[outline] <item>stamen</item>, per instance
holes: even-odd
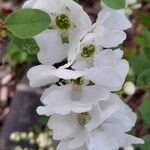
[[[70,28],[71,27],[71,23],[69,17],[65,14],[59,14],[61,15],[57,15],[55,21],[56,26],[61,29],[64,30],[66,30]]]
[[[92,118],[90,114],[91,113],[86,112],[78,114],[78,120],[81,126],[82,124],[82,126],[85,125],[87,122],[88,124],[88,120],[89,122]]]
[[[81,56],[84,58],[89,58],[95,53],[96,49],[94,45],[92,44],[90,44],[82,48],[81,52]]]

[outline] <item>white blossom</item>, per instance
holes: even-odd
[[[56,63],[60,62],[67,57],[68,50],[66,46],[68,42],[64,44],[63,39],[63,38],[67,38],[69,41],[74,38],[75,39],[76,37],[76,43],[79,42],[80,38],[84,36],[88,31],[91,26],[91,21],[86,13],[80,5],[76,3],[72,0],[28,0],[23,6],[23,8],[28,8],[28,7],[42,10],[48,13],[51,17],[52,23],[50,24],[50,28],[35,37],[35,39],[40,49],[40,51],[38,54],[38,58],[41,63],[47,65],[52,65]]]
[[[103,100],[107,100],[109,97],[109,92],[103,88],[96,86],[82,86],[84,87],[77,85],[64,85],[66,86],[61,86],[51,90],[51,89],[48,89],[49,92],[44,93],[44,95],[41,100],[44,105],[45,106],[42,106],[38,107],[37,112],[41,115],[45,115],[49,116],[55,113],[63,115],[68,114],[71,112],[80,113],[88,111],[92,109],[93,105],[99,101]]]
[[[61,142],[57,145],[57,150],[117,150],[121,147],[126,147],[135,144],[142,144],[143,140],[127,134],[135,124],[137,119],[136,114],[115,94],[110,93],[112,92],[120,90],[126,78],[129,68],[129,63],[123,58],[123,51],[119,49],[112,50],[113,47],[116,47],[126,39],[126,34],[124,31],[131,27],[131,23],[126,16],[124,9],[114,10],[102,3],[102,9],[99,13],[96,22],[92,25],[91,20],[81,6],[72,0],[28,0],[23,6],[23,8],[30,8],[42,10],[49,14],[52,20],[47,30],[34,37],[40,49],[39,53],[37,55],[41,65],[33,67],[28,71],[27,75],[31,86],[35,87],[48,86],[43,93],[41,99],[43,106],[39,106],[37,109],[38,115],[45,115],[49,117],[48,127],[53,130],[53,139]],[[123,89],[130,94],[133,93],[133,86],[128,88]],[[62,65],[60,62],[67,58],[66,64]]]

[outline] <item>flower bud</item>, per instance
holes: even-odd
[[[132,146],[127,146],[129,147],[125,147],[124,150],[134,150],[134,147]]]
[[[125,83],[123,88],[124,92],[128,95],[133,95],[135,93],[136,89],[135,84],[132,82],[129,81]]]

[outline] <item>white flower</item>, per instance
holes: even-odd
[[[69,46],[66,46],[68,42],[64,44],[63,40],[64,36],[65,38],[69,38],[69,42],[73,41],[72,39],[74,39],[78,40],[73,43],[78,43],[81,37],[83,37],[88,31],[91,26],[91,21],[87,14],[86,13],[81,6],[72,0],[38,0],[32,1],[34,0],[28,0],[23,6],[23,8],[27,8],[29,7],[37,9],[40,9],[46,12],[51,16],[52,20],[52,24],[50,25],[50,29],[48,29],[42,33],[36,36],[35,39],[38,45],[39,45],[40,51],[38,54],[38,58],[41,63],[47,65],[52,65],[56,63],[60,62],[67,57],[68,49]]]
[[[53,114],[50,118],[48,123],[48,127],[53,130],[53,139],[58,140],[63,140],[67,138],[76,138],[77,140],[77,136],[79,139],[79,136],[86,134],[85,131],[85,130],[90,132],[91,131],[97,127],[98,127],[100,120],[100,114],[101,112],[98,104],[97,104],[95,105],[94,105],[91,111],[89,111],[81,113],[71,113],[67,115],[65,115]],[[79,142],[82,142],[81,146],[85,143],[84,138],[83,140]],[[80,144],[79,146],[76,147],[80,147]]]
[[[85,144],[88,144],[90,139],[89,139],[91,132],[99,126],[102,121],[101,117],[101,113],[102,113],[98,104],[94,105],[91,111],[82,113],[77,113],[79,114],[72,113],[68,115],[63,116],[61,115],[55,115],[57,114],[52,115],[49,121],[48,125],[53,131],[53,138],[56,140],[64,140],[69,139],[68,144],[68,148],[73,149],[80,147],[81,147]],[[108,114],[116,111],[119,108],[115,105],[113,105],[107,113]]]
[[[119,25],[115,27],[117,28],[112,29],[110,28],[106,28],[105,25],[107,22],[106,20],[110,21],[109,20],[110,15],[111,17],[111,13],[108,13],[107,11],[104,13],[102,13],[101,17],[97,19],[96,23],[92,26],[91,27],[91,31],[89,31],[89,33],[83,37],[81,35],[80,41],[79,43],[75,42],[73,43],[72,41],[71,45],[75,45],[71,47],[68,54],[68,64],[67,64],[62,67],[66,68],[72,64],[74,60],[78,63],[78,62],[82,62],[83,65],[87,67],[88,66],[87,62],[91,64],[93,59],[92,59],[94,55],[98,54],[102,48],[109,48],[119,46],[117,45],[124,43],[122,42],[126,39],[126,35],[124,31],[123,30],[122,32],[123,28],[121,30],[118,26],[120,25],[120,27],[122,23],[118,24]],[[124,20],[127,21],[128,21],[126,17],[124,15]],[[78,46],[75,46],[76,44]],[[81,66],[80,68],[82,68]]]
[[[121,147],[130,146],[128,145],[135,144],[143,144],[143,140],[127,134],[125,132],[129,131],[135,124],[136,120],[136,114],[132,112],[132,110],[124,103],[120,100],[118,96],[112,94],[109,100],[104,102],[105,103],[100,102],[100,106],[102,109],[103,114],[102,115],[101,117],[105,119],[104,120],[102,124],[97,129],[93,131],[90,138],[90,142],[87,149],[92,150],[102,149],[107,150],[117,150]],[[118,105],[119,107],[119,109],[111,115],[107,116],[107,111],[111,105]]]
[[[120,100],[118,96],[111,94],[110,100],[106,101],[101,101],[98,106],[97,104],[96,104],[91,111],[77,114],[73,113],[64,116],[56,114],[52,115],[49,121],[48,125],[53,131],[53,138],[56,140],[61,140],[60,144],[58,145],[57,150],[60,150],[62,145],[64,150],[66,149],[69,150],[73,149],[75,150],[79,148],[79,149],[98,150],[96,149],[113,150],[117,150],[121,147],[128,146],[132,144],[144,143],[142,142],[144,141],[140,139],[127,134],[125,132],[129,131],[134,125],[136,120],[136,116],[128,106]],[[85,145],[87,145],[87,149],[86,147]]]
[[[108,89],[108,90],[115,91],[120,89],[125,80],[125,78],[128,72],[129,68],[128,62],[126,60],[119,58],[115,51],[108,49],[101,52],[97,55],[94,58],[94,67],[91,68],[87,70],[87,75],[84,77],[90,80],[96,84],[96,85],[100,85]]]
[[[46,106],[42,106],[38,107],[37,112],[41,115],[45,115],[49,116],[55,113],[63,115],[68,114],[71,112],[79,113],[88,111],[92,109],[93,105],[99,101],[103,100],[107,100],[109,97],[109,92],[108,92],[103,88],[96,86],[88,86],[70,85],[64,85],[66,86],[61,86],[53,89],[49,88],[44,94],[41,99],[42,103]]]
[[[61,68],[58,69],[54,68],[52,69],[48,66],[46,66],[42,65],[31,68],[31,69],[28,73],[28,77],[32,86],[38,86],[54,83],[54,81],[58,81],[58,77],[66,80],[71,79],[76,79],[80,77],[82,77],[87,80],[91,81],[95,84],[99,86],[104,87],[110,91],[114,91],[119,90],[122,86],[125,80],[125,78],[128,72],[129,66],[127,61],[123,59],[121,59],[122,55],[122,52],[118,49],[115,51],[109,49],[107,50],[101,51],[100,53],[94,56],[94,63],[93,61],[94,66],[88,69],[84,70],[85,66],[85,63],[79,62],[78,67],[75,63],[76,66],[72,66],[77,68],[75,69],[80,70],[79,67],[83,70],[79,71],[75,71]],[[35,75],[37,76],[35,79]]]

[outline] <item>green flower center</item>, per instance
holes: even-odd
[[[76,79],[71,79],[71,82],[75,85],[81,86],[83,83],[84,82],[82,77],[80,77]]]
[[[78,114],[78,120],[81,126],[82,124],[82,126],[85,125],[87,122],[88,124],[88,120],[89,122],[92,118],[90,114],[91,113],[86,112]]]
[[[81,52],[81,56],[84,58],[89,58],[95,53],[96,49],[94,45],[92,44],[90,44],[82,48]]]
[[[65,14],[61,14],[57,16],[56,15],[56,19],[55,22],[58,28],[63,29],[61,30],[66,30],[70,28],[71,27],[71,23],[69,17]]]

